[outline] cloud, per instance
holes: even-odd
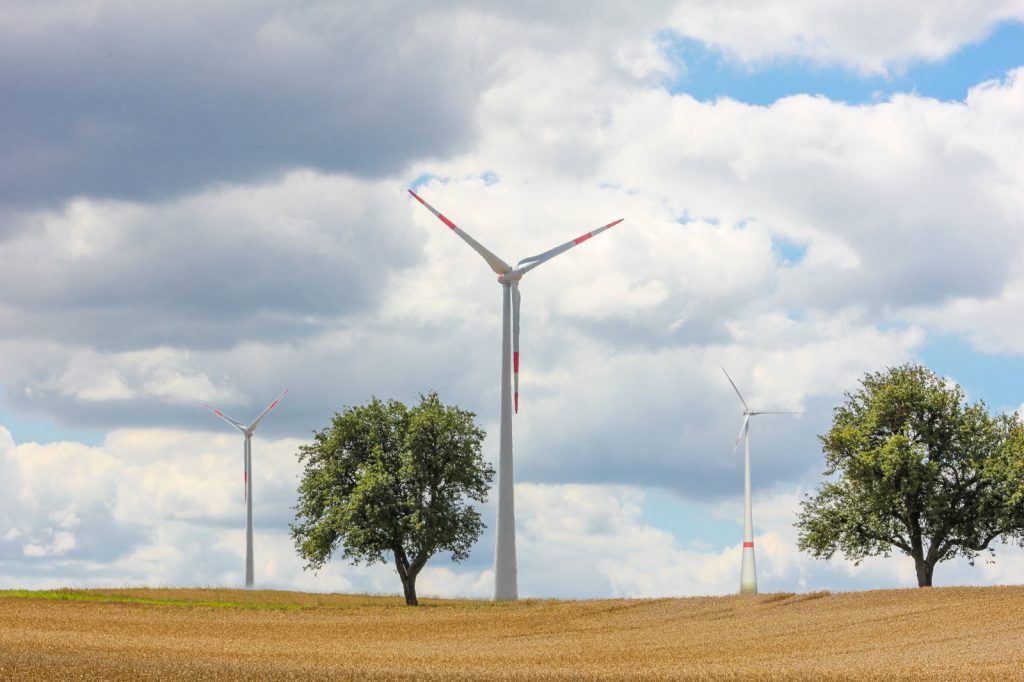
[[[856,2],[849,0],[744,2],[725,5],[694,0],[675,4],[671,25],[678,35],[699,41],[737,61],[757,67],[781,58],[797,58],[820,64],[837,64],[864,74],[888,75],[915,61],[939,61],[966,45],[982,40],[1000,21],[1024,21],[1024,4],[1016,0],[987,3],[983,9],[970,3],[953,2],[937,3],[920,0],[893,5],[883,2]]]
[[[305,2],[281,8],[273,4],[228,1],[215,3],[99,3],[67,9],[67,3],[15,7],[0,14],[0,25],[6,38],[0,52],[0,86],[8,97],[1,142],[7,160],[0,175],[0,202],[22,205],[59,202],[82,195],[136,200],[172,197],[217,183],[265,179],[300,166],[373,177],[396,171],[413,158],[451,153],[472,141],[474,102],[488,72],[486,55],[474,48],[473,23],[452,21],[445,11],[414,13],[394,1],[371,4]]]
[[[962,296],[937,307],[922,307],[911,310],[908,315],[937,330],[965,336],[975,348],[986,353],[1017,355],[1024,354],[1024,327],[1017,312],[1024,306],[1024,262],[1014,263],[1011,277],[1003,289],[995,295],[984,297]]]
[[[827,430],[834,396],[853,384],[861,372],[879,362],[897,363],[908,357],[922,337],[915,331],[883,334],[836,322],[828,338],[800,338],[804,332],[790,328],[763,331],[736,343],[701,347],[682,345],[657,351],[609,352],[599,346],[576,342],[572,353],[545,356],[521,377],[521,413],[517,420],[518,480],[612,482],[663,487],[689,497],[719,496],[729,488],[722,476],[740,465],[728,457],[743,410],[719,368],[726,365],[750,404],[765,409],[798,410],[805,413],[795,418],[763,419],[754,425],[754,447],[769,465],[764,467],[770,482],[798,478],[810,468],[818,468],[820,447],[814,436]],[[828,325],[820,319],[806,323],[815,337]]]
[[[0,468],[3,472],[3,501],[0,505],[0,561],[9,575],[27,577],[38,571],[40,580],[60,575],[114,581],[121,577],[145,584],[170,584],[180,579],[194,585],[220,582],[236,549],[223,538],[244,525],[244,515],[240,435],[151,430],[121,430],[111,432],[101,447],[88,447],[72,442],[15,444],[8,431],[0,428]],[[280,533],[290,519],[297,471],[296,440],[266,442],[258,438],[254,445],[254,522],[259,530],[269,527]],[[210,564],[197,569],[196,562]]]
[[[626,10],[618,3],[598,3],[574,10],[545,3],[441,3],[412,11],[401,2],[347,3],[301,2],[284,9],[270,2],[80,4],[52,1],[5,8],[0,23],[6,39],[0,50],[0,88],[8,95],[1,141],[7,162],[0,173],[0,203],[16,206],[58,205],[80,196],[148,201],[177,196],[224,182],[258,182],[301,167],[373,178],[396,173],[415,160],[446,157],[474,147],[481,102],[493,96],[495,77],[514,80],[524,61],[554,65],[553,73],[582,65],[580,54],[600,55],[600,77],[613,80],[649,82],[686,65],[672,65],[661,49],[666,29],[748,64],[763,64],[783,56],[837,64],[868,74],[886,73],[915,60],[936,61],[985,36],[998,22],[1024,19],[1024,8],[1018,0],[990,3],[982,10],[964,3],[904,3],[897,10],[885,3],[759,3],[731,6],[695,1],[652,3]]]
[[[1003,289],[1022,244],[1018,225],[1021,206],[1016,118],[1022,100],[1020,71],[972,89],[965,102],[944,102],[902,94],[888,101],[856,106],[805,95],[785,98],[765,107],[724,100],[709,102],[604,80],[595,59],[576,54],[571,60],[539,63],[524,56],[513,79],[491,88],[482,101],[480,140],[474,153],[415,167],[442,180],[421,188],[424,195],[501,256],[514,260],[564,240],[556,225],[594,226],[617,216],[628,220],[600,239],[616,246],[587,243],[588,257],[565,256],[523,286],[566,272],[572,287],[599,291],[620,276],[618,287],[684,304],[701,315],[727,316],[742,294],[789,309],[865,307],[872,315],[884,316],[910,306],[937,305],[959,296],[989,297]],[[766,245],[782,239],[801,247],[797,261],[784,264]],[[488,171],[501,180],[486,186],[479,178]],[[448,252],[432,248],[428,255],[449,260]],[[430,223],[425,213],[416,221]]]
[[[267,185],[223,187],[169,203],[146,205],[81,199],[58,211],[29,211],[18,216],[24,228],[4,244],[1,282],[7,294],[0,298],[0,316],[8,335],[43,338],[69,343],[86,343],[102,349],[136,349],[165,344],[193,347],[230,346],[244,339],[296,339],[339,316],[356,314],[374,305],[392,275],[415,262],[422,238],[404,222],[395,185],[299,172]]]
[[[1021,353],[1017,309],[1021,300],[1024,70],[975,86],[963,102],[941,102],[911,94],[857,106],[801,95],[758,107],[724,98],[704,103],[664,88],[674,68],[666,42],[672,30],[755,69],[793,57],[874,74],[893,73],[914,60],[936,60],[1020,14],[1020,4],[884,7],[870,3],[762,4],[741,9],[697,2],[587,5],[446,3],[415,11],[389,3],[360,7],[319,3],[165,6],[48,2],[0,9],[0,85],[12,103],[0,143],[9,152],[0,181],[0,386],[16,439],[22,415],[109,433],[102,444],[3,442],[2,485],[19,503],[0,512],[0,555],[11,575],[96,584],[114,576],[147,584],[238,582],[238,438],[197,405],[206,399],[241,420],[253,416],[287,385],[292,393],[261,427],[256,446],[261,574],[273,585],[395,591],[390,567],[329,569],[320,579],[301,573],[284,534],[295,470],[264,463],[262,452],[290,461],[296,443],[327,424],[333,411],[375,396],[412,401],[425,390],[476,412],[489,434],[484,452],[496,458],[501,288],[480,258],[403,191],[408,184],[489,248],[513,263],[620,217],[626,222],[530,273],[523,281],[521,411],[515,420],[516,461],[530,543],[569,572],[603,541],[628,548],[578,579],[588,594],[652,594],[675,589],[728,590],[729,545],[690,546],[639,513],[647,490],[713,511],[736,495],[739,460],[728,455],[739,423],[738,404],[718,366],[727,366],[750,402],[804,414],[756,422],[752,444],[757,485],[783,499],[820,472],[819,442],[833,406],[863,372],[913,358],[936,330],[969,336],[979,349]],[[762,567],[782,585],[867,584],[889,568],[819,573],[793,558],[791,536],[764,526]],[[432,565],[422,579],[432,592],[488,594],[489,548],[462,566]],[[569,518],[536,521],[526,509],[547,504],[590,520],[576,531]],[[537,595],[570,590],[538,566],[529,570],[551,582],[524,583]],[[672,564],[646,572],[661,545],[670,547]]]
[[[167,348],[149,350],[103,356],[93,351],[86,351],[72,358],[63,375],[57,378],[54,386],[41,385],[42,390],[53,389],[65,395],[85,401],[131,400],[141,397],[149,397],[164,401],[193,403],[198,395],[214,400],[231,395],[216,389],[206,375],[188,370],[188,353]],[[132,373],[139,374],[126,380],[125,375]]]

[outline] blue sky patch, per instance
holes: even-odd
[[[643,510],[645,523],[672,534],[682,548],[712,548],[716,551],[742,542],[742,525],[738,522],[708,517],[707,506],[689,503],[658,488],[645,489]],[[737,519],[741,517],[742,501],[738,499]]]
[[[725,97],[752,104],[768,105],[783,97],[800,94],[821,95],[833,100],[856,104],[885,100],[895,93],[913,93],[942,100],[963,100],[970,88],[984,81],[1003,78],[1009,70],[1024,64],[1024,22],[1003,22],[985,39],[962,49],[939,62],[913,62],[901,71],[890,76],[863,76],[839,65],[823,66],[802,58],[781,58],[762,65],[750,66],[733,62],[716,50],[708,48],[699,41],[663,35],[665,54],[672,60],[683,65],[682,76],[667,85],[672,93],[690,95],[698,100],[709,101]]]
[[[956,381],[966,390],[971,401],[983,399],[992,411],[1015,411],[1024,401],[1021,391],[1024,381],[1024,357],[984,353],[976,350],[964,339],[949,335],[934,335],[918,355],[923,364],[942,376],[948,376]]]
[[[808,247],[775,235],[772,239],[772,244],[773,250],[781,261],[784,266],[792,266],[800,262],[806,253]]]
[[[436,180],[442,182],[446,182],[446,178],[432,174],[425,173],[418,176],[409,183],[409,188],[415,191],[419,189],[422,186],[432,181]]]

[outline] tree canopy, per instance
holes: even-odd
[[[307,561],[306,569],[320,569],[340,547],[344,558],[358,564],[387,563],[390,554],[402,581],[407,605],[417,605],[415,580],[429,558],[437,552],[449,551],[454,561],[464,561],[485,526],[470,501],[484,503],[495,471],[481,457],[481,444],[485,434],[474,422],[475,414],[442,404],[433,391],[409,409],[400,401],[371,399],[367,405],[348,407],[334,416],[330,425],[315,435],[312,443],[300,446],[297,457],[304,466],[292,535],[298,554]]]
[[[983,401],[967,404],[963,390],[920,365],[907,364],[862,377],[860,389],[847,393],[845,402],[834,410],[832,429],[821,438],[827,466],[824,474],[833,478],[804,499],[797,523],[799,548],[818,558],[831,558],[837,551],[858,563],[868,556],[889,556],[894,548],[914,559],[919,586],[931,586],[935,564],[960,556],[973,560],[985,549],[994,554],[993,541],[1024,543],[1024,428],[1018,414],[990,415]]]

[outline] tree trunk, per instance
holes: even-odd
[[[415,585],[416,576],[408,576],[403,579],[403,587],[407,606],[418,606],[418,602]]]
[[[932,579],[935,563],[926,561],[922,558],[914,557],[919,587],[932,587]]]
[[[905,522],[909,534],[910,546],[910,555],[914,560],[919,587],[932,587],[932,574],[936,561],[933,559],[929,561],[930,556],[926,559],[918,513],[908,513]],[[911,507],[911,500],[906,503]]]
[[[400,547],[396,547],[393,551],[395,558],[396,569],[401,579],[407,606],[418,606],[418,602],[416,594],[415,585],[416,578],[418,571],[414,572],[410,570],[405,553]]]

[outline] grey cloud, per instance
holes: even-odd
[[[6,336],[60,339],[77,346],[84,345],[111,351],[125,351],[171,344],[186,346],[199,350],[215,350],[233,346],[242,340],[256,339],[270,343],[283,343],[307,337],[323,329],[327,320],[281,308],[269,311],[248,305],[229,306],[221,294],[222,309],[213,308],[210,301],[199,302],[202,295],[195,295],[196,307],[188,307],[186,303],[188,292],[169,289],[159,293],[166,298],[177,293],[183,300],[168,300],[166,309],[157,304],[147,306],[141,301],[119,304],[101,301],[86,305],[63,304],[50,311],[18,309],[0,312]],[[365,305],[365,300],[345,300],[343,296],[367,295],[358,282],[355,290],[346,292],[330,303],[339,308],[336,313]]]
[[[62,529],[46,516],[47,509],[29,509],[23,506],[7,512],[8,521],[4,526],[5,532],[12,527],[20,532],[17,537],[5,540],[0,535],[0,563],[4,560],[27,565],[21,569],[54,563],[55,558],[59,561],[92,562],[109,563],[129,555],[136,548],[152,539],[148,530],[138,524],[134,524],[115,519],[107,507],[100,505],[92,505],[77,511],[83,522],[74,528]],[[61,532],[68,532],[74,539],[76,546],[55,556],[49,555],[35,557],[26,554],[24,548],[28,545],[44,547],[53,543],[56,535]]]
[[[215,182],[260,180],[298,166],[377,177],[400,169],[412,159],[464,150],[473,140],[475,104],[490,62],[471,42],[443,32],[444,16],[413,12],[395,2],[309,2],[288,4],[240,2],[158,4],[145,3],[98,3],[92,16],[68,16],[66,21],[10,20],[0,52],[0,86],[5,122],[0,132],[0,202],[14,206],[40,205],[85,195],[149,200],[181,194]]]
[[[639,315],[625,318],[596,319],[567,317],[559,327],[568,328],[589,339],[598,339],[610,348],[635,352],[654,351],[680,345],[702,346],[728,343],[734,337],[727,326],[728,321],[741,316],[751,303],[741,295],[706,297],[699,307],[689,307],[685,296],[674,295],[662,304]],[[549,334],[545,329],[531,330],[530,334],[536,336],[531,342],[559,351],[554,360],[559,363],[572,353],[572,349],[561,347],[555,335],[564,331]],[[544,359],[553,359],[550,354]]]
[[[0,252],[1,317],[7,338],[41,338],[91,346],[103,351],[136,349],[163,345],[205,349],[230,347],[244,340],[293,341],[325,327],[338,318],[369,310],[379,301],[393,275],[417,262],[424,237],[409,225],[397,189],[301,174],[272,187],[214,193],[184,202],[147,207],[112,208],[103,204],[92,205],[89,220],[77,215],[73,207],[62,213],[24,213],[23,220],[30,224]],[[317,202],[306,203],[312,193]]]
[[[742,493],[742,449],[733,456],[732,448],[743,417],[737,400],[719,389],[702,395],[702,387],[680,385],[677,402],[654,399],[642,404],[625,401],[618,409],[620,417],[615,424],[588,433],[583,422],[575,425],[571,417],[563,429],[551,430],[551,424],[542,424],[540,437],[531,437],[527,447],[517,454],[517,475],[522,482],[607,483],[663,488],[690,500],[711,501]],[[830,424],[830,404],[821,399],[809,402],[802,416],[762,416],[751,425],[752,474],[758,489],[765,490],[807,476],[809,472],[820,473],[822,458],[817,434],[826,432]],[[543,443],[543,451],[538,451],[535,442]],[[560,453],[550,458],[546,453]]]
[[[333,414],[348,405],[363,404],[371,395],[414,403],[418,394],[437,389],[443,400],[476,412],[481,423],[495,419],[498,396],[500,329],[466,324],[417,326],[413,321],[382,323],[356,316],[349,323],[323,336],[314,335],[240,349],[195,350],[177,358],[168,366],[172,372],[187,371],[208,378],[216,389],[231,392],[233,401],[215,400],[213,396],[196,394],[181,402],[142,392],[129,398],[87,399],[66,390],[61,380],[74,364],[78,348],[57,346],[45,352],[30,342],[5,345],[4,355],[14,361],[6,368],[4,401],[19,411],[44,415],[63,424],[103,429],[150,426],[213,430],[221,426],[198,405],[204,399],[243,421],[256,415],[286,386],[291,392],[260,426],[260,436],[307,438],[328,425]],[[130,388],[137,390],[150,378],[145,371],[116,363],[112,365]]]

